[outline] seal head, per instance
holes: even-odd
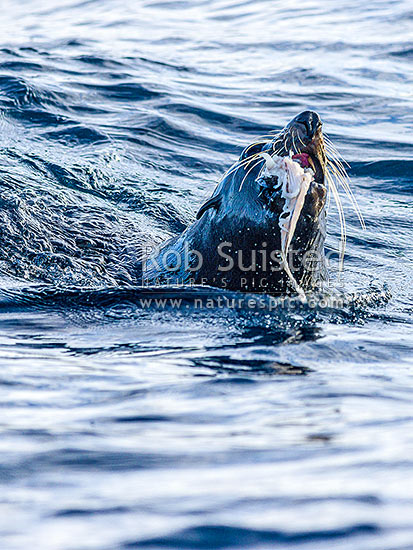
[[[325,206],[327,189],[325,181],[326,171],[326,156],[320,118],[316,112],[306,111],[296,116],[280,133],[270,135],[246,147],[237,162],[228,170],[210,198],[199,210],[196,221],[181,234],[164,243],[144,264],[144,278],[150,284],[202,284],[234,290],[266,292],[281,295],[306,292],[318,288],[325,276],[324,244],[326,219]]]

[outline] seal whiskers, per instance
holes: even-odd
[[[242,189],[244,183],[250,172],[262,162],[262,160],[261,158],[247,171],[239,187],[238,191],[239,193]],[[259,154],[256,156],[260,156],[263,154]]]
[[[340,159],[341,155],[338,151],[327,138],[326,141],[326,149],[329,154],[327,157],[327,167],[332,170],[336,179],[343,188],[350,200],[353,206],[362,228],[366,230],[366,227],[364,219],[356,199],[349,183],[349,178],[344,166]],[[343,159],[344,163],[349,164]]]
[[[332,171],[336,179],[341,185],[349,198],[353,206],[361,226],[364,230],[366,227],[364,219],[360,209],[353,192],[349,184],[349,179],[346,173],[339,168],[327,157],[327,165],[328,169]]]
[[[344,167],[329,142],[324,141],[320,117],[313,111],[304,111],[290,121],[282,131],[257,138],[243,150],[238,160],[226,171],[209,199],[200,208],[196,220],[181,234],[164,243],[147,260],[143,270],[146,282],[158,284],[198,284],[215,286],[231,290],[256,291],[279,295],[296,294],[304,301],[307,292],[320,288],[326,278],[326,260],[324,250],[326,230],[326,199],[332,195],[338,208],[342,236],[340,266],[342,266],[346,236],[346,227],[344,213],[337,187],[339,183],[347,190],[348,184],[344,176]],[[247,254],[251,259],[251,265],[244,264]],[[268,253],[265,260],[263,252]]]
[[[332,178],[330,173],[326,170],[325,177],[328,183],[329,188],[331,191],[337,207],[339,216],[341,234],[340,245],[340,250],[339,271],[342,271],[344,267],[344,259],[347,235],[346,224],[342,202],[336,186]]]

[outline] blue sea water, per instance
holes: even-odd
[[[0,548],[7,550],[223,549],[400,550],[413,549],[412,198],[413,182],[413,6],[409,0],[284,0],[2,0],[0,24],[0,485]],[[194,301],[204,290],[170,291],[184,298],[184,307],[141,307],[142,292],[133,282],[134,254],[144,238],[153,243],[182,231],[228,167],[256,136],[277,130],[303,109],[315,109],[324,120],[324,129],[349,163],[352,186],[367,224],[362,230],[350,202],[343,196],[348,230],[345,270],[339,282],[332,268],[332,284],[355,300],[342,307],[219,308],[195,309]],[[338,213],[331,204],[328,226],[328,249],[336,249],[340,234]]]

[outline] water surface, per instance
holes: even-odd
[[[3,548],[55,550],[274,548],[390,550],[413,549],[412,231],[413,13],[410,2],[404,1],[216,0],[203,1],[3,0],[0,24],[0,397],[1,401],[0,530]],[[349,163],[352,185],[367,224],[363,232],[348,200],[343,196],[348,224],[346,267],[340,284],[332,265],[332,286],[361,298],[341,308],[286,307],[256,311],[245,308],[194,309],[193,301],[200,291],[182,292],[184,307],[142,307],[142,294],[133,281],[135,252],[144,238],[153,243],[182,231],[244,146],[257,136],[279,128],[305,108],[319,111],[326,131]],[[340,234],[338,213],[330,206],[328,249],[336,249]]]

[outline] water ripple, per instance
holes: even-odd
[[[135,548],[275,548],[407,550],[412,542],[411,390],[413,285],[411,233],[412,153],[412,9],[408,0],[337,1],[201,0],[124,2],[120,0],[3,1],[0,30],[0,405],[2,409],[0,451],[0,535],[4,548],[53,550]],[[239,296],[209,288],[150,289],[139,286],[141,250],[183,231],[224,172],[255,137],[279,129],[300,110],[316,109],[324,121],[324,129],[349,163],[350,182],[367,222],[363,231],[347,199],[343,197],[348,225],[346,269],[339,275],[335,253],[330,268],[332,292],[310,307],[294,301],[284,304],[262,295],[247,296],[265,304],[258,312],[244,306],[220,307],[217,300]],[[336,250],[340,232],[339,215],[330,205],[327,250]],[[200,298],[213,305],[201,309],[195,305]],[[180,309],[167,300],[183,300]]]

